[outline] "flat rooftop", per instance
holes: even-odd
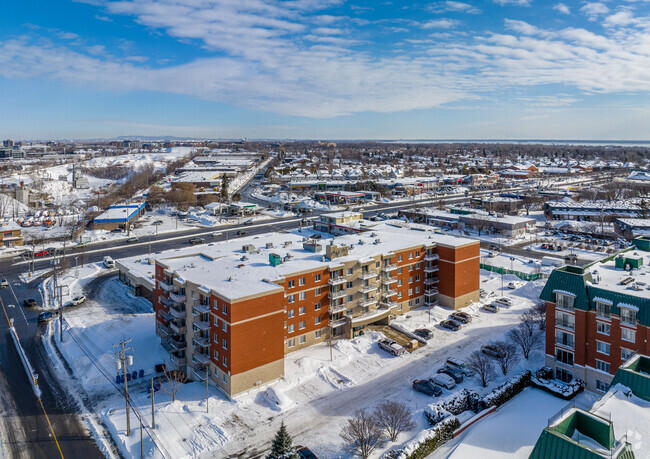
[[[594,279],[594,287],[608,290],[628,295],[647,299],[650,298],[650,253],[637,250],[633,250],[622,253],[625,258],[643,258],[643,263],[639,269],[633,269],[629,271],[616,267],[614,259],[605,263],[596,263],[589,268]],[[631,277],[633,280],[623,284],[621,282]]]

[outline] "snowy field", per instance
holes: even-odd
[[[482,344],[500,338],[518,322],[519,314],[533,305],[542,283],[524,283],[520,288],[502,293],[516,300],[511,308],[503,308],[497,315],[482,311],[477,303],[466,309],[473,314],[473,322],[455,333],[442,328],[437,323],[448,316],[451,311],[441,307],[419,308],[397,318],[396,322],[408,329],[424,327],[433,330],[434,336],[428,345],[399,357],[393,357],[378,348],[376,343],[383,335],[374,332],[349,340],[337,340],[331,348],[325,343],[290,353],[285,359],[285,377],[263,388],[244,394],[231,401],[211,386],[208,414],[205,403],[205,385],[197,382],[183,385],[174,400],[162,390],[155,394],[157,429],[144,431],[145,456],[159,457],[156,446],[173,457],[210,457],[240,454],[244,456],[262,453],[283,419],[296,442],[310,447],[321,457],[349,457],[337,433],[357,408],[373,409],[376,404],[385,399],[403,400],[413,410],[417,428],[400,436],[396,444],[385,444],[382,452],[410,441],[420,430],[428,427],[422,410],[433,400],[411,389],[412,380],[432,376],[448,357],[465,358]],[[139,424],[132,418],[133,435],[126,437],[123,399],[114,387],[116,370],[113,344],[124,338],[131,338],[135,362],[134,369],[144,370],[145,378],[132,384],[133,402],[150,424],[151,400],[145,393],[156,364],[167,362],[168,356],[154,332],[154,317],[151,304],[128,293],[128,289],[113,276],[98,279],[97,275],[107,271],[98,265],[87,265],[75,276],[74,270],[64,281],[70,285],[70,295],[84,292],[90,299],[81,306],[66,308],[65,315],[69,328],[65,333],[70,336],[60,349],[75,375],[71,385],[93,403],[92,412],[98,412],[123,454],[133,456],[139,455]],[[482,273],[481,287],[500,296],[501,276]],[[522,360],[513,373],[524,368],[536,369],[544,364],[541,349],[532,354],[530,362]],[[459,385],[484,392],[506,379],[501,375],[484,390],[475,380],[467,380]],[[50,323],[49,333],[57,333],[56,328]],[[43,295],[49,296],[47,285]]]

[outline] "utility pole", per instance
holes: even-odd
[[[210,364],[208,363],[206,370],[206,413],[209,413],[209,384],[208,386],[209,380],[210,368]]]
[[[151,389],[152,409],[152,428],[154,429],[156,428],[155,419],[155,412],[154,393],[154,379],[152,376],[151,381]]]
[[[121,368],[123,371],[124,380],[126,413],[127,425],[126,435],[129,436],[130,434],[130,418],[129,397],[128,393],[127,372],[127,365],[133,365],[133,355],[126,355],[126,351],[133,350],[132,347],[125,348],[125,344],[131,343],[131,337],[127,340],[122,339],[119,344],[114,344],[113,347],[121,346],[121,350],[115,353],[118,357],[118,370]]]

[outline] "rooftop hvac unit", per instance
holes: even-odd
[[[271,242],[267,242],[266,244],[266,248],[269,249],[274,247],[274,244]]]

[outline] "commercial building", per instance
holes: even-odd
[[[0,226],[0,245],[6,247],[10,247],[23,245],[24,240],[21,231],[21,226],[14,222],[8,222]]]
[[[161,253],[148,265],[139,260],[121,260],[117,262],[121,278],[136,288],[139,281],[152,286],[156,319],[156,332],[170,351],[170,361],[185,370],[190,379],[205,380],[206,372],[213,383],[229,397],[282,377],[284,373],[284,356],[298,349],[332,338],[351,338],[371,324],[388,324],[392,315],[404,313],[414,308],[439,304],[460,308],[479,298],[479,241],[451,237],[424,231],[384,226],[368,232],[325,239],[304,238],[300,233],[273,233]]]
[[[94,230],[104,230],[111,231],[117,229],[121,229],[125,230],[137,220],[145,211],[145,203],[130,203],[132,204],[117,205],[111,206],[104,212],[96,217],[93,221],[92,225]]]
[[[650,235],[650,218],[620,218],[615,220],[615,228],[618,233],[629,239],[633,239],[640,236],[646,235]]]
[[[547,328],[546,333],[546,365],[554,369],[556,378],[565,381],[578,377],[585,381],[588,389],[603,392],[607,390],[617,369],[635,352],[650,353],[650,273],[647,263],[649,254],[636,248],[625,252],[612,259],[584,268],[566,266],[553,270],[540,296],[546,303]]]
[[[550,219],[561,220],[594,221],[609,221],[615,218],[637,218],[639,215],[639,209],[638,205],[625,201],[617,203],[613,203],[602,201],[588,202],[584,203],[569,201],[553,201],[545,203],[544,208],[545,215]]]

